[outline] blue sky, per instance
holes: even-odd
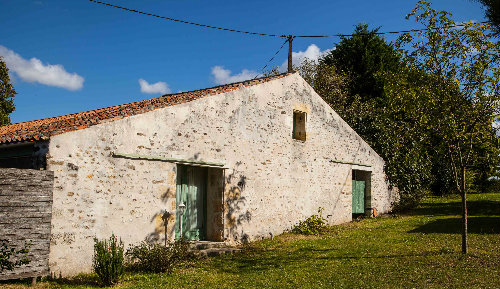
[[[248,35],[208,29],[172,22],[104,6],[85,0],[0,0],[0,26],[2,30],[0,41],[0,52],[11,71],[12,82],[18,93],[15,98],[16,110],[11,116],[12,122],[20,122],[83,111],[155,97],[166,93],[193,90],[245,79],[257,74],[283,43],[284,39]],[[371,28],[380,27],[380,31],[390,31],[420,27],[405,18],[417,1],[396,0],[384,1],[295,1],[212,1],[190,0],[102,0],[109,3],[170,17],[211,25],[251,31],[278,34],[324,34],[351,33],[356,23],[367,23]],[[482,6],[470,0],[432,0],[434,9],[451,11],[456,21],[484,21]],[[299,61],[305,56],[314,58],[327,49],[333,49],[339,38],[303,38],[294,40],[295,61]],[[280,66],[286,61],[286,46],[269,66]],[[394,40],[394,36],[389,36],[388,41]]]

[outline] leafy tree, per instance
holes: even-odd
[[[384,106],[383,80],[378,77],[379,73],[386,70],[393,70],[397,68],[399,64],[399,57],[396,51],[391,45],[386,42],[384,38],[376,34],[379,29],[369,30],[367,24],[358,24],[351,37],[342,37],[340,42],[336,45],[334,50],[330,51],[320,62],[320,67],[334,67],[337,75],[345,76],[349,81],[345,82],[347,95],[344,98],[345,106],[340,107],[335,105],[332,106],[350,126],[359,134],[372,146],[376,149],[378,140],[376,136],[379,132],[374,119],[375,115],[374,108]],[[342,109],[346,109],[351,104],[349,110],[352,113],[346,114],[343,113]],[[323,71],[329,70],[322,68]]]
[[[16,93],[11,83],[9,78],[8,69],[5,63],[0,56],[0,126],[10,124],[11,120],[10,119],[9,114],[13,112],[15,108],[14,104],[13,99]]]
[[[349,125],[383,157],[386,162],[386,172],[392,184],[398,187],[401,197],[397,208],[404,209],[415,206],[420,200],[428,187],[432,164],[429,159],[427,142],[422,141],[428,138],[425,132],[417,129],[418,123],[412,110],[413,106],[411,102],[402,107],[395,103],[388,103],[386,88],[387,75],[397,74],[405,68],[397,50],[381,36],[376,34],[378,30],[369,30],[367,25],[361,24],[356,27],[352,37],[343,37],[340,43],[320,62],[312,85],[315,89]],[[407,85],[413,86],[416,81],[422,81],[422,73],[412,72],[413,81],[408,81]]]
[[[429,2],[421,0],[406,18],[415,18],[416,22],[423,24],[428,30],[406,33],[401,36],[398,41],[409,71],[425,72],[427,81],[419,84],[418,94],[412,87],[399,84],[403,75],[393,75],[393,85],[388,91],[389,98],[398,99],[413,99],[412,102],[421,107],[423,117],[419,119],[422,127],[427,129],[439,142],[435,144],[435,150],[444,155],[451,172],[451,180],[462,199],[462,252],[467,254],[467,194],[469,190],[469,181],[473,177],[474,167],[485,161],[485,156],[496,163],[498,149],[495,133],[492,125],[498,116],[500,99],[499,91],[500,87],[500,50],[489,25],[469,22],[461,29],[448,28],[454,24],[450,12],[433,10]]]

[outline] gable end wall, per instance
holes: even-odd
[[[94,236],[105,239],[113,233],[122,238],[126,245],[146,240],[163,242],[164,238],[173,239],[174,215],[165,226],[161,217],[166,210],[175,214],[176,178],[176,167],[175,163],[119,158],[112,157],[113,152],[224,163],[226,167],[224,185],[224,234],[228,242],[244,242],[276,235],[323,208],[323,215],[332,224],[351,221],[351,165],[335,162],[340,161],[370,165],[372,172],[371,184],[372,205],[381,213],[389,211],[394,195],[389,188],[383,170],[384,162],[312,89],[297,73],[278,80],[173,106],[52,137],[47,162],[48,169],[54,171],[55,178],[50,261],[51,271],[56,274],[71,275],[91,269]],[[293,109],[307,112],[307,138],[305,142],[292,139]]]

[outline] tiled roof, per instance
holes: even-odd
[[[10,143],[26,141],[43,140],[47,140],[51,136],[73,131],[87,128],[91,126],[151,111],[157,109],[188,102],[208,96],[233,91],[243,87],[247,87],[285,77],[288,73],[276,75],[277,76],[266,77],[204,89],[181,93],[164,95],[160,97],[99,109],[78,113],[25,122],[8,125],[0,127],[0,143]]]

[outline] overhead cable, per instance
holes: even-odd
[[[252,32],[239,30],[208,25],[192,22],[184,20],[176,19],[155,14],[136,10],[108,3],[95,0],[89,0],[89,1],[100,4],[136,13],[155,17],[163,19],[182,23],[208,28],[227,31],[240,33],[254,35],[274,37],[288,37],[284,35],[269,34],[265,33]]]
[[[96,0],[89,0],[89,1],[100,4],[115,8],[121,9],[126,11],[145,15],[163,19],[176,22],[198,26],[206,28],[214,29],[245,34],[263,36],[274,37],[287,38],[287,35],[282,35],[266,33],[254,32],[240,30],[220,27],[215,26],[211,25],[202,24],[189,21],[162,16],[156,14],[145,12],[116,5]],[[414,29],[397,31],[379,32],[370,32],[366,34],[384,35],[389,34],[396,34],[405,33],[426,31],[431,30],[438,30],[448,28],[463,27],[468,24],[463,23],[440,27],[435,27],[419,29]],[[332,34],[330,35],[294,35],[294,37],[301,38],[317,38],[340,37],[350,37],[356,34]],[[486,24],[491,22],[486,21],[482,22],[476,22],[482,24]],[[361,32],[356,35],[362,34]]]
[[[260,71],[263,72],[264,72],[264,69],[267,68],[267,67],[274,59],[279,53],[287,42],[289,41],[288,37],[283,44],[281,46],[276,52],[273,56]],[[253,78],[255,79],[260,75],[258,74]]]

